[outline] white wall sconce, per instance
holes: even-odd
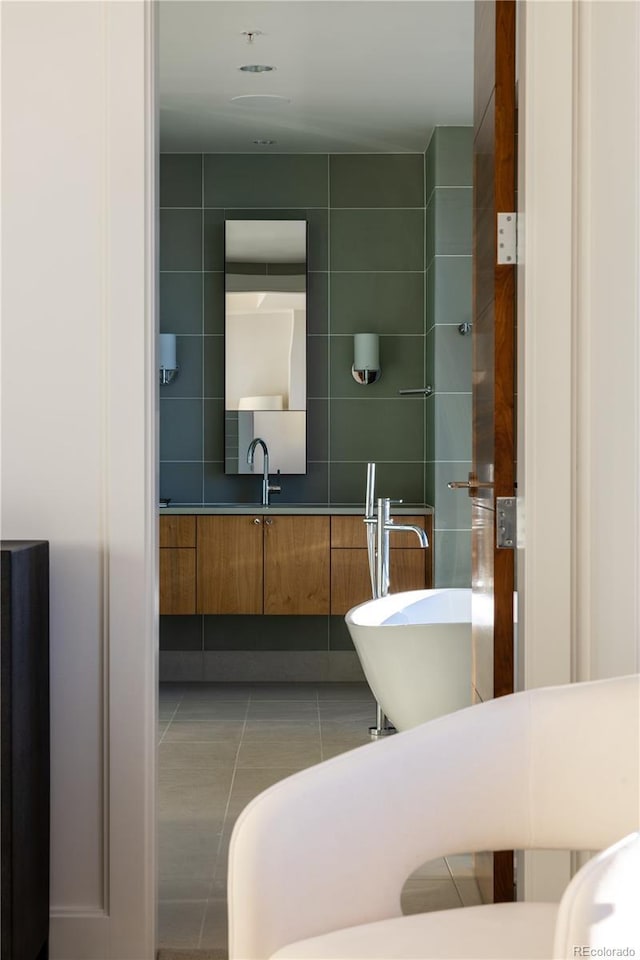
[[[354,362],[352,368],[352,377],[360,384],[372,384],[381,378],[381,372],[379,358],[379,335],[374,333],[359,333],[354,335]]]
[[[160,334],[160,384],[165,385],[171,383],[175,378],[178,372],[178,367],[176,359],[176,334]]]

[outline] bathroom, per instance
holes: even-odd
[[[160,541],[169,584],[184,560],[178,605],[160,617],[159,945],[165,950],[224,950],[226,850],[234,817],[254,793],[296,770],[367,742],[376,709],[343,618],[348,607],[367,597],[337,601],[339,563],[348,551],[331,541],[327,604],[319,612],[205,613],[195,599],[205,518],[223,517],[238,550],[238,517],[262,538],[274,533],[261,523],[262,465],[254,475],[225,473],[225,220],[307,221],[306,448],[302,473],[281,473],[280,492],[271,494],[271,516],[314,517],[321,526],[304,534],[308,544],[326,536],[335,519],[363,514],[368,461],[376,463],[377,496],[404,501],[392,510],[398,519],[417,516],[429,525],[429,549],[397,551],[419,557],[423,586],[469,587],[471,572],[471,520],[468,498],[446,484],[469,473],[471,454],[472,65],[473,9],[461,4],[291,4],[163,3],[160,18],[160,333],[174,335],[176,376],[160,387],[160,483],[161,523],[182,524],[177,540]],[[407,902],[459,905],[477,896],[467,862],[436,864],[407,883]],[[381,377],[361,385],[352,376],[355,334],[377,334]],[[300,70],[314,48],[314,77],[327,99],[311,112]],[[188,85],[206,77],[216,96],[208,107],[199,105]],[[403,70],[381,70],[375,56],[403,64]],[[239,71],[239,66],[274,66],[271,71]],[[332,83],[321,73],[331,61]],[[232,96],[264,98],[231,103]]]

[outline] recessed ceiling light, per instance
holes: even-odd
[[[273,145],[277,143],[277,141],[270,139],[257,139],[253,141],[254,144],[264,146],[269,145]]]
[[[250,73],[257,73],[270,72],[275,70],[274,66],[263,64],[247,64],[239,67],[239,70]]]

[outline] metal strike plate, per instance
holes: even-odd
[[[515,212],[497,213],[497,265],[514,265],[516,262],[517,240],[517,217]]]
[[[496,544],[497,548],[508,549],[515,549],[516,541],[516,527],[517,523],[516,502],[516,497],[498,497],[496,500]]]

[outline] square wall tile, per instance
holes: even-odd
[[[202,415],[202,401],[198,399],[168,399],[160,401],[160,459],[176,461],[203,461]]]
[[[309,461],[328,461],[328,417],[329,401],[325,399],[308,399],[307,404],[307,456]]]
[[[201,269],[210,272],[224,274],[224,211],[220,209],[204,210],[203,217],[203,261]]]
[[[425,206],[429,201],[436,183],[435,177],[436,163],[436,137],[438,128],[434,128],[431,135],[425,154],[424,177],[425,175]]]
[[[202,207],[202,156],[198,154],[161,154],[159,159],[160,177],[160,207]]]
[[[398,389],[424,386],[424,357],[425,341],[423,336],[381,336],[379,340],[379,352],[382,375],[377,382],[367,385],[358,384],[353,378],[351,370],[354,358],[354,341],[352,336],[330,336],[330,395],[332,399],[348,397],[352,397],[362,400],[365,393],[368,400],[380,397],[398,397]],[[407,403],[422,403],[424,398],[408,396],[402,399]]]
[[[329,644],[330,650],[345,650],[354,651],[355,648],[343,616],[329,616]]]
[[[433,462],[436,458],[435,448],[436,426],[435,422],[436,404],[436,398],[433,394],[425,399],[425,459]]]
[[[471,587],[471,531],[440,531],[436,530],[434,534],[435,545],[434,566],[434,587]]]
[[[198,615],[186,616],[160,616],[159,621],[160,627],[159,632],[160,650],[187,651],[198,651],[203,649],[202,625],[202,617]]]
[[[226,474],[224,461],[205,462],[203,466],[204,503],[236,503],[259,504],[261,500],[261,478],[247,475]]]
[[[196,505],[202,503],[203,476],[203,464],[199,462],[160,462],[160,498],[171,498],[172,504],[191,504]]]
[[[225,429],[224,408],[224,402],[220,399],[206,399],[203,404],[204,412],[204,460],[209,461],[219,461],[224,458],[225,440],[224,433]]]
[[[389,210],[331,210],[330,215],[331,243],[330,257],[332,270],[349,271],[424,271],[424,213],[422,209]]]
[[[204,334],[213,334],[224,335],[225,329],[225,305],[224,272],[208,272],[203,275],[203,289],[204,307],[203,320]]]
[[[174,380],[168,384],[160,385],[160,399],[175,398],[193,398],[202,396],[202,338],[196,334],[176,337],[176,358],[178,365],[178,372]]]
[[[160,311],[160,333],[191,334],[202,334],[203,312],[202,308],[203,292],[202,275],[196,271],[185,273],[160,273],[159,305]]]
[[[307,334],[326,334],[328,330],[328,272],[309,272],[307,276]]]
[[[433,383],[437,392],[467,392],[472,390],[472,338],[470,334],[462,335],[456,326],[450,325],[442,325],[434,328],[435,339]]]
[[[435,315],[435,261],[433,258],[429,263],[425,275],[425,328],[427,333],[436,322]]]
[[[364,332],[389,333],[420,334],[424,331],[424,274],[420,272],[407,273],[332,273],[330,294],[331,314],[331,334]]]
[[[425,503],[435,507],[436,490],[435,475],[435,470],[436,464],[432,461],[425,461]]]
[[[226,155],[222,154],[211,154],[204,157],[204,201],[206,207],[326,207],[328,203],[328,159],[326,155],[316,154],[279,154],[270,156],[249,154]]]
[[[436,345],[436,328],[432,327],[429,331],[425,339],[425,349],[426,353],[425,362],[425,381],[426,385],[435,386]]]
[[[328,356],[329,338],[325,336],[318,336],[312,335],[307,337],[307,396],[317,398],[327,398],[329,394],[328,363]]]
[[[432,459],[451,461],[467,461],[471,458],[472,436],[472,399],[470,394],[444,394],[436,395],[434,399],[435,405],[434,419],[435,433],[435,455]]]
[[[204,650],[328,650],[328,630],[326,617],[312,616],[285,616],[275,615],[263,616],[258,619],[254,616],[234,616],[220,615],[204,617]]]
[[[435,251],[436,255],[459,256],[470,256],[472,252],[472,217],[473,207],[472,188],[442,188],[438,187],[435,192]]]
[[[423,505],[424,475],[424,463],[376,463],[376,496],[403,499],[405,504]],[[335,504],[365,505],[367,462],[362,462],[335,462],[330,465],[331,474],[330,503]]]
[[[468,495],[468,491],[464,489],[450,490],[447,485],[451,481],[465,481],[471,469],[471,462],[449,462],[444,461],[433,464],[434,485],[432,502],[435,508],[435,529],[471,530],[471,499]]]
[[[398,461],[424,461],[424,407],[422,403],[399,399],[366,399],[332,400],[330,407],[330,460],[367,461],[371,460]]]
[[[306,503],[319,504],[326,504],[328,500],[328,473],[329,465],[325,462],[308,462],[306,474],[294,475],[283,474],[281,480],[282,492],[272,501],[281,505]]]
[[[198,210],[176,209],[165,209],[160,211],[160,271],[202,271],[202,212]]]
[[[350,207],[378,208],[383,207],[423,207],[424,154],[339,154],[330,156],[330,204],[331,208]]]
[[[434,134],[435,142],[435,183],[439,186],[473,186],[473,127],[437,127]]]
[[[427,268],[431,265],[436,251],[436,194],[435,189],[431,194],[425,210],[425,264]]]
[[[224,398],[225,370],[225,344],[224,337],[219,335],[208,335],[203,338],[204,346],[204,396],[210,398]]]
[[[159,660],[159,682],[170,682],[175,681],[196,682],[204,680],[203,655],[202,651],[160,651]]]
[[[253,682],[315,682],[328,680],[328,654],[326,650],[290,650],[282,651],[263,650],[259,651],[207,651],[203,654],[205,679],[210,681]],[[285,703],[281,718],[286,720],[291,718],[293,704]],[[307,719],[308,711],[298,710],[299,719]],[[234,791],[240,782],[239,775],[240,771],[236,771],[234,782]],[[278,780],[294,771],[281,770]],[[253,795],[266,788],[267,784],[256,788]],[[244,806],[251,796],[239,805]]]
[[[434,323],[440,325],[452,324],[456,326],[463,322],[471,322],[473,309],[472,294],[472,260],[471,256],[442,257],[437,255],[433,263]]]

